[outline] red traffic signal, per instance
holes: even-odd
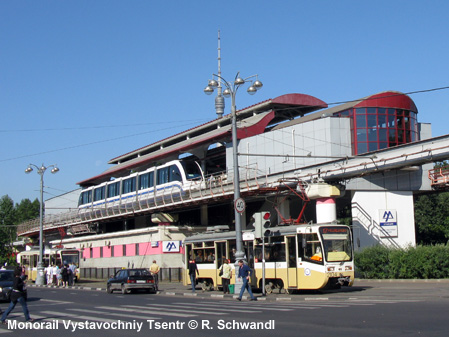
[[[271,216],[270,212],[262,212],[262,216],[263,220],[269,220]]]

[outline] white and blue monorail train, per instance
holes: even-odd
[[[190,191],[200,189],[202,182],[204,182],[204,175],[198,163],[194,161],[178,160],[174,160],[159,166],[153,167],[141,172],[136,172],[124,177],[119,178],[97,185],[86,188],[81,193],[79,199],[78,207],[81,214],[90,213],[108,214],[110,210],[125,210],[146,207],[156,206],[162,203],[181,201]]]

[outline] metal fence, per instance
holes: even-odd
[[[106,280],[123,268],[81,268],[81,279],[91,279]],[[160,268],[159,277],[159,282],[165,281],[166,282],[182,282],[182,268]]]

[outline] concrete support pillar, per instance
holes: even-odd
[[[320,198],[316,200],[316,213],[317,223],[329,223],[337,219],[336,205],[335,198],[331,197],[327,197],[329,198]]]
[[[203,226],[207,226],[209,224],[208,221],[208,205],[201,205],[201,210],[200,208],[201,216],[201,225]]]

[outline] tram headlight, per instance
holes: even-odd
[[[352,266],[345,266],[345,271],[351,271],[353,269]]]
[[[327,267],[327,271],[330,272],[331,272],[335,271],[335,267],[331,266],[332,267]]]

